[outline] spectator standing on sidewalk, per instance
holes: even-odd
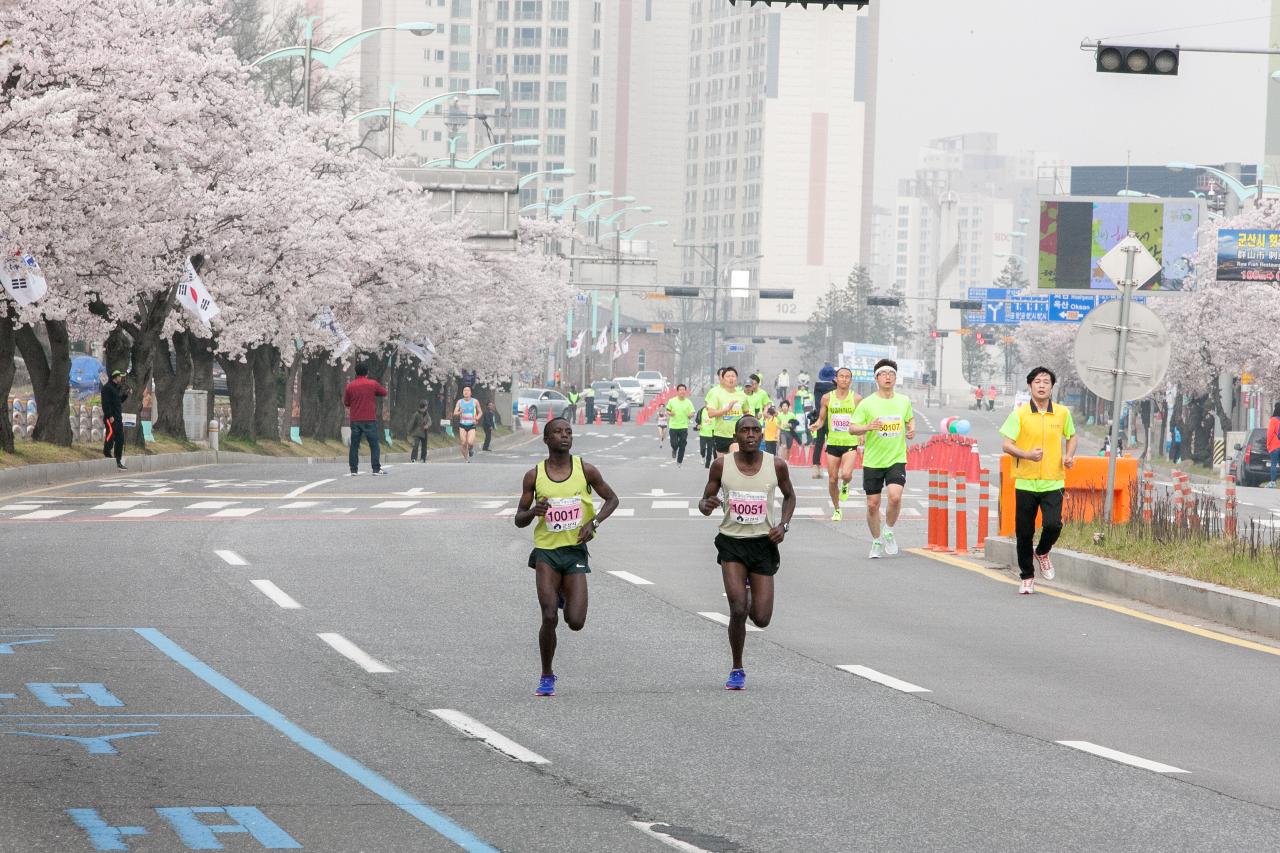
[[[484,432],[484,441],[481,449],[485,452],[491,452],[490,446],[494,429],[501,424],[500,416],[494,402],[490,401],[487,405],[486,409],[481,419],[481,425]]]
[[[101,387],[101,404],[104,426],[104,438],[103,455],[107,458],[115,458],[119,470],[128,470],[122,460],[124,443],[123,421],[123,402],[129,397],[130,391],[123,384],[124,372],[117,370],[112,372],[109,381]]]
[[[783,368],[778,375],[775,381],[775,386],[777,398],[779,402],[788,399],[791,385],[789,374],[787,369]]]
[[[1266,439],[1266,447],[1268,455],[1270,479],[1267,487],[1276,489],[1280,471],[1280,401],[1274,405],[1272,415],[1268,423]]]
[[[428,409],[428,401],[423,400],[414,414],[410,427],[409,434],[413,444],[410,462],[422,461],[424,464],[427,460],[428,434],[432,421]]]
[[[370,447],[372,474],[376,476],[384,474],[380,462],[380,447],[376,421],[377,417],[376,397],[387,397],[388,392],[378,381],[368,378],[368,365],[360,364],[355,367],[356,377],[345,387],[342,402],[349,412],[351,433],[349,449],[349,459],[350,477],[358,474],[360,438],[366,437]]]

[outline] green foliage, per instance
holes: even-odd
[[[887,294],[876,291],[867,267],[859,266],[851,271],[845,282],[831,285],[808,320],[808,331],[802,340],[806,359],[813,364],[835,359],[844,341],[875,344],[905,346],[912,332],[910,315],[900,286]],[[890,295],[904,300],[899,307],[867,306],[867,298],[877,295]]]

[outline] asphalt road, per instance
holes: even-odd
[[[592,550],[589,623],[580,634],[561,629],[557,697],[536,700],[538,614],[527,557],[531,535],[511,525],[521,475],[541,456],[536,442],[481,456],[471,465],[438,453],[429,465],[395,465],[386,478],[344,478],[345,465],[211,466],[57,487],[0,498],[5,583],[0,628],[0,851],[135,850],[510,851],[1263,850],[1280,838],[1280,754],[1272,724],[1280,686],[1280,647],[1066,593],[1018,597],[1009,577],[974,562],[911,553],[871,562],[856,490],[842,523],[829,522],[824,485],[797,471],[801,514],[784,544],[774,624],[747,637],[748,691],[727,693],[728,643],[715,617],[726,611],[712,544],[716,523],[692,512],[705,477],[695,458],[677,471],[648,428],[580,428],[576,450],[600,467],[623,501]],[[910,491],[898,535],[906,547],[924,544],[923,492]],[[992,422],[972,418],[984,453],[997,452]],[[922,410],[925,426],[948,413]]]

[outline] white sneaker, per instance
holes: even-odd
[[[869,554],[869,559],[876,559],[881,557],[883,553],[883,548],[881,540],[877,539],[872,542]]]
[[[882,537],[885,554],[891,556],[899,554],[899,549],[894,532],[887,527],[882,530]]]
[[[354,471],[350,472],[345,476],[351,477],[358,476],[358,472]]]
[[[1041,573],[1043,579],[1048,580],[1053,580],[1056,574],[1054,568],[1048,555],[1042,555],[1032,552],[1035,558]]]
[[[1029,578],[1022,580],[1020,585],[1019,594],[1028,595],[1034,593],[1034,580]]]

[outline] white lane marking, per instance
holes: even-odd
[[[420,507],[408,509],[400,514],[403,516],[418,516],[433,513],[440,511],[440,508],[430,507]]]
[[[703,515],[699,509],[695,507],[687,510],[689,517],[701,517]],[[713,513],[714,516],[714,510]]]
[[[210,501],[201,501],[187,506],[186,509],[220,509],[233,506],[240,501],[218,501],[212,500]]]
[[[301,609],[302,605],[283,591],[271,581],[266,579],[256,579],[249,581],[265,595],[282,608],[287,609]]]
[[[348,514],[354,512],[356,508],[352,507],[347,508],[336,508],[326,509],[321,512],[328,513],[335,513]]]
[[[238,507],[219,510],[211,514],[210,517],[221,517],[238,518],[247,516],[261,511],[262,507]]]
[[[492,748],[515,760],[532,764],[550,764],[549,760],[519,744],[463,713],[453,709],[442,708],[429,711],[464,734],[482,741]]]
[[[0,506],[0,510],[7,511],[28,511],[40,509],[41,505],[39,504],[12,504],[10,505]]]
[[[228,564],[235,566],[243,566],[248,565],[248,562],[235,552],[230,550],[215,550],[215,554]]]
[[[290,499],[295,498],[308,491],[319,486],[327,483],[334,482],[334,478],[329,478],[313,482],[293,490],[282,497],[285,499]]]
[[[673,849],[687,853],[709,853],[711,852],[656,830],[653,828],[661,826],[665,827],[671,825],[659,822],[628,821],[629,824],[646,835]]]
[[[336,633],[320,633],[316,635],[341,654],[354,662],[370,673],[391,673],[396,671],[383,663],[372,657],[341,635]]]
[[[321,502],[317,501],[295,501],[286,504],[282,504],[278,509],[298,509],[319,506]]]
[[[616,570],[618,571],[610,570],[608,573],[630,583],[637,585],[653,585],[653,582],[626,571]]]
[[[680,509],[684,510],[689,508],[689,500],[654,500],[651,504],[651,509]]]
[[[39,520],[50,519],[71,513],[73,510],[47,510],[39,510],[15,516],[14,519]]]
[[[725,626],[729,626],[729,617],[725,614],[717,612],[700,612],[697,614],[709,620]],[[762,629],[753,625],[748,621],[746,627],[746,631],[762,631]]]
[[[419,503],[419,501],[409,500],[402,501],[394,500],[388,500],[373,505],[372,508],[403,509],[412,507]]]
[[[477,507],[481,509],[493,509],[495,510],[501,508],[505,505],[506,501],[500,500],[491,500],[489,501],[484,501],[478,502]]]
[[[1114,761],[1159,773],[1188,773],[1188,771],[1085,741],[1057,741],[1062,745]]]
[[[635,508],[617,508],[610,516],[614,518],[623,517],[634,517],[635,513]]]
[[[159,515],[169,511],[167,508],[135,508],[111,515],[114,518],[147,518]]]
[[[140,506],[151,502],[146,500],[117,500],[110,501],[94,506],[93,509],[97,510],[120,509],[128,509]]]
[[[796,507],[794,511],[794,516],[809,517],[819,517],[825,515],[827,511],[825,507]]]
[[[837,668],[850,673],[902,692],[913,693],[931,692],[930,690],[893,677],[862,665],[839,665]]]
[[[507,517],[514,516],[519,509],[516,507],[505,507],[495,514],[497,517]]]

